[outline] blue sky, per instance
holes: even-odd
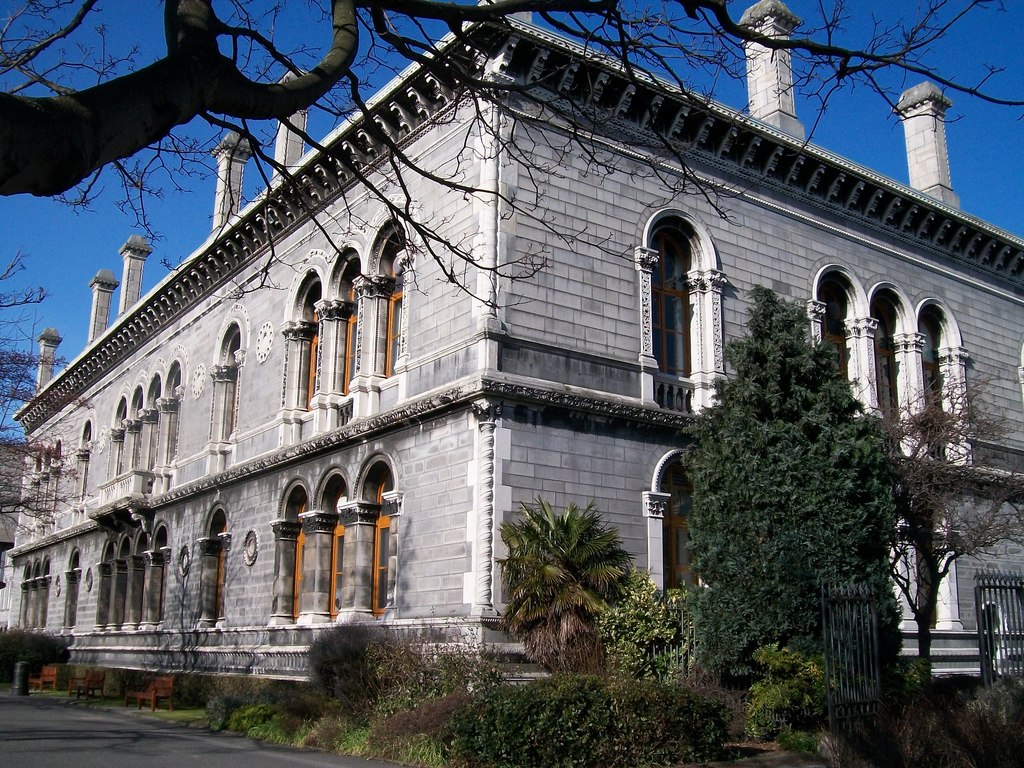
[[[103,267],[121,276],[120,246],[136,231],[133,217],[117,208],[113,186],[87,210],[75,210],[55,200],[25,197],[0,198],[0,256],[7,259],[21,251],[27,267],[20,279],[46,287],[50,297],[27,317],[23,328],[34,336],[45,326],[55,326],[64,338],[59,354],[70,360],[84,349],[91,299],[88,281]],[[953,184],[965,211],[1016,234],[1024,235],[1024,109],[988,105],[966,96],[954,95],[947,128]],[[863,88],[843,91],[834,96],[824,114],[808,101],[798,104],[799,116],[809,128],[817,120],[813,142],[905,184],[907,175],[902,129],[882,99]],[[1010,1],[1004,11],[996,4],[937,46],[932,59],[946,74],[967,81],[982,76],[986,63],[1009,68],[995,81],[996,91],[1019,98],[1024,94],[1024,61],[1020,55],[1019,38],[1024,29],[1024,3]],[[187,179],[188,191],[166,191],[162,198],[148,200],[148,212],[152,226],[160,236],[145,269],[144,291],[166,276],[169,268],[187,257],[209,232],[214,183],[211,177]],[[160,54],[159,8],[157,2],[132,3],[128,24],[142,51],[140,62],[147,63]],[[852,33],[867,29],[874,9],[879,17],[913,13],[918,5],[900,0],[873,2],[850,3],[856,17]],[[719,100],[737,109],[745,106],[744,83],[724,80],[713,88]],[[818,5],[812,0],[790,0],[789,8],[809,21]],[[897,92],[921,79],[892,75],[889,82]],[[105,180],[108,187],[116,183],[112,175]]]

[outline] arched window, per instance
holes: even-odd
[[[74,628],[77,622],[77,614],[80,578],[81,574],[79,549],[75,548],[69,558],[68,569],[66,574],[66,596],[64,622],[64,626],[68,628]]]
[[[223,536],[227,531],[227,523],[226,514],[222,509],[218,509],[212,517],[208,535],[209,539],[218,541],[219,545],[214,547],[216,551],[216,563],[210,575],[215,577],[214,588],[212,592],[212,616],[217,620],[224,618],[224,593],[225,571],[225,558],[226,554],[223,544]]]
[[[303,588],[303,558],[305,543],[305,533],[300,529],[296,540],[292,606],[292,618],[297,620],[301,612],[301,599]],[[308,497],[305,489],[298,485],[288,495],[285,512],[285,518],[290,521],[300,522],[300,515],[306,512],[308,507]]]
[[[296,335],[298,374],[297,385],[299,389],[296,400],[297,406],[308,410],[312,399],[316,392],[319,363],[320,337],[320,316],[316,305],[322,298],[321,282],[317,279],[310,279],[303,288],[297,318],[301,333]]]
[[[219,428],[214,435],[215,439],[223,442],[228,440],[237,427],[238,405],[238,367],[237,354],[241,349],[241,332],[237,324],[232,324],[225,335],[221,346],[220,363],[214,370],[215,396],[215,407],[219,408]]]
[[[403,292],[404,275],[398,259],[404,244],[399,234],[393,234],[387,241],[382,257],[383,274],[394,282],[387,300],[385,343],[385,359],[384,376],[392,376],[395,372],[395,367],[401,352],[402,330]]]
[[[111,432],[111,438],[113,445],[113,449],[112,453],[114,460],[114,476],[120,476],[125,470],[125,458],[124,454],[125,434],[125,424],[128,415],[127,400],[122,397],[115,412],[114,423]]]
[[[923,380],[925,397],[931,402],[942,406],[943,383],[939,355],[939,349],[943,345],[942,332],[942,317],[938,310],[932,307],[928,307],[921,314],[919,321],[919,333],[923,336],[922,361]]]
[[[380,508],[375,527],[373,555],[373,565],[371,607],[375,615],[383,614],[387,606],[389,579],[395,576],[389,573],[391,520],[384,506],[384,493],[393,490],[393,480],[390,470],[382,464],[376,467],[367,478],[366,493]]]
[[[898,378],[899,370],[894,340],[897,319],[896,300],[889,292],[882,291],[872,299],[870,311],[872,316],[878,322],[874,338],[874,349],[876,380],[876,391],[878,404],[882,411],[889,414],[898,412],[899,406]]]
[[[130,441],[130,469],[141,468],[143,448],[141,415],[144,408],[144,394],[141,386],[136,388],[133,395],[129,415],[129,424],[127,428],[128,433],[127,437]]]
[[[658,251],[658,259],[652,277],[652,310],[654,355],[662,372],[673,375],[688,376],[691,370],[690,353],[690,333],[691,313],[687,277],[692,265],[692,252],[689,240],[676,227],[664,227],[656,232],[653,239],[653,247]]]
[[[157,450],[161,429],[163,425],[157,405],[162,396],[162,383],[159,376],[155,376],[150,383],[147,394],[147,402],[148,408],[144,415],[143,433],[142,460],[141,466],[148,471],[152,470],[157,461]]]
[[[91,455],[93,429],[91,421],[87,421],[82,430],[77,453],[77,481],[76,498],[83,501],[87,496]]]
[[[335,528],[332,541],[330,596],[330,614],[332,618],[336,616],[342,606],[342,590],[344,582],[344,556],[345,526],[339,521]],[[326,512],[337,512],[339,504],[347,497],[346,485],[343,478],[339,475],[334,475],[328,481],[324,491],[321,507]]]
[[[360,273],[360,264],[358,258],[351,258],[346,264],[341,278],[340,293],[345,303],[344,336],[342,352],[341,379],[341,390],[344,395],[349,393],[351,381],[356,372],[358,321],[358,300],[355,283]]]
[[[159,460],[166,466],[170,466],[177,455],[178,449],[180,413],[181,401],[178,396],[178,392],[182,385],[182,371],[179,362],[175,361],[169,369],[166,380],[167,384],[166,396],[163,407],[166,411],[161,416],[161,428],[163,433],[163,454]]]
[[[147,606],[149,613],[147,620],[151,623],[158,623],[163,620],[165,600],[167,563],[165,554],[168,548],[168,532],[166,526],[160,524],[154,532],[152,552],[153,551],[154,572],[151,576],[152,582],[151,587],[153,591],[151,597],[147,596]]]
[[[688,521],[692,506],[692,486],[681,464],[677,463],[667,468],[661,484],[661,492],[670,495],[669,503],[663,518],[663,550],[665,581],[665,588],[679,588],[696,583],[691,563],[692,559],[688,530]]]
[[[818,291],[818,300],[824,304],[824,316],[822,320],[822,339],[836,350],[836,367],[843,377],[847,379],[849,372],[849,354],[846,324],[848,316],[848,301],[849,291],[847,285],[839,277],[832,275],[823,280]]]

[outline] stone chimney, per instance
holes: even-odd
[[[233,131],[227,133],[212,153],[217,162],[217,180],[213,218],[213,229],[218,230],[224,227],[240,208],[242,189],[243,170],[246,162],[251,155],[251,150],[247,141],[241,138],[239,134]]]
[[[748,92],[748,108],[751,116],[780,129],[801,140],[805,137],[804,125],[796,117],[791,58],[790,51],[772,49],[755,42],[745,42]],[[739,23],[751,31],[770,38],[786,39],[801,21],[780,0],[762,0],[746,10]]]
[[[111,304],[113,291],[118,287],[119,283],[111,270],[107,269],[100,269],[89,283],[92,293],[92,304],[88,339],[90,343],[100,336],[106,329],[109,323]]]
[[[302,110],[292,115],[285,121],[280,121],[276,132],[275,143],[274,159],[277,164],[287,169],[294,167],[305,152],[305,141],[297,130],[305,134],[307,122],[307,110]],[[279,82],[286,83],[297,78],[294,73],[289,72],[281,78]],[[274,174],[280,176],[280,171],[275,169]],[[289,129],[289,124],[294,127]]]
[[[36,386],[37,391],[42,389],[53,377],[57,349],[62,340],[56,329],[48,326],[38,336],[39,351]]]
[[[945,126],[945,113],[951,103],[934,83],[926,81],[904,92],[895,109],[904,125],[910,186],[952,206],[959,207],[959,198],[952,189]]]
[[[132,235],[120,249],[123,260],[123,267],[118,315],[124,314],[127,310],[137,302],[141,295],[143,268],[146,259],[152,251],[145,239],[137,235]]]

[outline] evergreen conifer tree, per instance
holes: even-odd
[[[782,300],[766,287],[753,289],[747,336],[729,344],[725,355],[733,374],[716,382],[716,404],[700,413],[695,429],[697,443],[687,462],[695,490],[690,532],[700,586],[695,596],[695,618],[703,663],[731,674],[748,674],[753,651],[772,641],[806,650],[821,648],[821,585],[868,582],[879,596],[883,655],[891,658],[898,649],[898,611],[887,573],[887,544],[894,521],[890,465],[883,448],[883,437],[876,419],[866,415],[837,369],[834,349],[826,344],[810,344],[807,318],[801,306]]]

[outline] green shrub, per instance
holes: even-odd
[[[816,754],[818,750],[818,743],[819,739],[817,734],[799,730],[795,731],[787,728],[780,732],[777,739],[780,746],[785,750],[791,752],[796,752],[808,754]]]
[[[619,682],[584,676],[559,676],[519,686],[500,686],[481,693],[452,717],[452,748],[455,756],[472,766],[575,768],[630,766],[713,759],[719,755],[726,731],[725,707],[676,684],[655,681]]]
[[[312,727],[306,724],[299,724],[297,728],[289,724],[278,715],[274,715],[267,721],[255,724],[246,730],[246,734],[251,738],[275,744],[288,745],[294,745],[304,743]]]
[[[681,634],[678,611],[669,607],[659,594],[654,583],[646,572],[634,569],[628,574],[619,599],[599,615],[597,625],[609,666],[613,671],[636,678],[661,677],[668,673],[672,660],[668,648],[679,643]]]
[[[226,725],[227,730],[237,732],[246,733],[252,728],[258,725],[262,725],[270,721],[276,713],[275,706],[268,704],[248,704],[240,707],[231,712]]]
[[[338,625],[319,632],[311,644],[308,655],[310,675],[315,685],[328,696],[340,699],[350,710],[364,710],[375,700],[381,684],[370,662],[368,653],[371,645],[389,645],[389,637],[376,627],[361,625]]]
[[[244,701],[238,697],[222,695],[214,695],[206,702],[206,714],[209,727],[216,732],[228,727],[230,717],[234,711],[245,705]]]
[[[44,664],[58,664],[67,662],[69,655],[66,641],[62,638],[40,633],[17,630],[0,631],[0,682],[12,682],[15,663],[19,661],[28,662],[31,673],[38,672]]]
[[[753,657],[763,676],[751,686],[747,710],[747,733],[756,738],[771,739],[785,729],[813,731],[823,724],[827,713],[826,708],[824,665],[822,657],[809,655],[772,645],[758,648]]]

